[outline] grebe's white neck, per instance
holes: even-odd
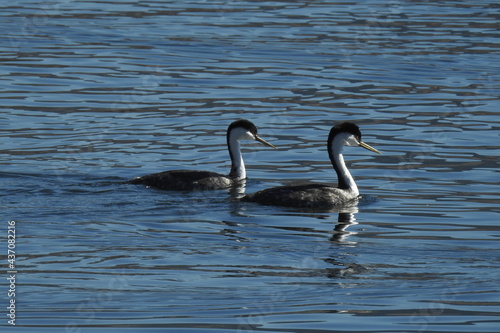
[[[246,178],[246,170],[241,151],[240,142],[242,139],[255,140],[254,135],[244,128],[240,127],[237,127],[232,129],[228,136],[227,140],[228,148],[231,160],[231,170],[228,177],[233,177],[239,180]]]
[[[246,177],[246,171],[245,166],[241,152],[240,145],[240,141],[236,140],[230,144],[229,149],[232,164],[231,166],[231,170],[229,175],[230,177],[234,177],[238,179],[245,179]]]
[[[329,144],[329,153],[332,164],[337,174],[338,178],[338,188],[352,192],[355,196],[359,195],[359,191],[357,186],[353,178],[345,164],[342,152],[344,145],[355,146],[359,145],[359,141],[351,134],[346,132],[340,132],[332,138]]]

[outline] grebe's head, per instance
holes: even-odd
[[[351,146],[359,146],[376,153],[381,154],[378,150],[363,142],[361,138],[361,132],[358,126],[351,122],[342,122],[332,127],[328,140],[329,146],[334,144],[334,142],[338,142],[341,140],[342,145]]]
[[[257,127],[251,122],[245,119],[241,119],[233,122],[229,125],[227,132],[228,142],[231,140],[235,140],[239,141],[242,140],[254,140],[262,143],[273,148],[277,149],[275,146],[269,143],[257,135]]]

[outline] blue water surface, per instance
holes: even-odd
[[[67,0],[36,2],[24,0],[4,5],[0,15],[2,26],[0,89],[0,201],[2,208],[4,276],[16,269],[16,297],[8,297],[9,281],[1,283],[2,327],[8,331],[31,332],[138,331],[227,332],[497,332],[500,324],[499,280],[500,248],[498,177],[500,148],[498,4],[494,1],[343,1],[93,1]],[[363,140],[383,152],[382,156],[353,147],[345,147],[344,155],[363,196],[357,208],[309,211],[238,202],[238,195],[227,191],[195,192],[166,192],[123,183],[130,178],[164,170],[181,169],[206,170],[228,173],[230,165],[225,136],[228,124],[241,117],[256,123],[260,135],[280,149],[244,142],[243,154],[247,168],[246,192],[297,182],[337,183],[325,146],[330,127],[338,121],[354,121],[362,128]],[[8,221],[15,221],[15,266],[8,268]],[[16,303],[15,329],[9,322],[7,306],[12,298]]]

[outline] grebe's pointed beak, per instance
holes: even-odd
[[[365,143],[361,141],[359,142],[359,146],[360,146],[366,149],[379,154],[383,154],[380,152],[376,149]]]
[[[255,136],[255,140],[262,143],[275,149],[279,149],[278,148],[256,135]]]

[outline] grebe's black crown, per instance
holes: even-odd
[[[343,123],[339,123],[332,127],[329,137],[328,141],[330,142],[336,135],[340,133],[345,132],[349,133],[353,135],[360,141],[361,141],[361,133],[359,127],[355,124],[351,122],[341,122]]]
[[[255,135],[257,134],[257,127],[251,122],[245,119],[239,119],[241,120],[237,120],[231,123],[228,128],[228,133],[233,129],[239,127],[243,128]]]

